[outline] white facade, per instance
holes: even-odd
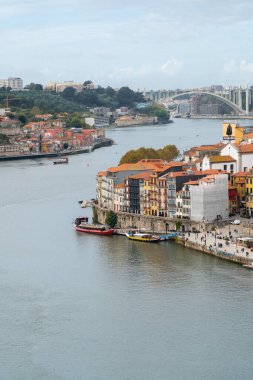
[[[125,187],[120,185],[119,185],[115,187],[114,192],[114,206],[113,211],[117,212],[122,211],[123,211],[124,203],[124,199]]]
[[[202,161],[202,170],[208,170],[212,169],[226,171],[230,172],[232,174],[237,172],[237,161],[230,161],[224,158],[224,161],[222,161],[222,155],[220,158],[219,162],[212,162],[212,158],[210,158],[207,156],[205,156]]]
[[[12,90],[14,90],[18,91],[23,89],[23,80],[21,78],[9,77],[8,80],[8,86],[12,88]]]
[[[218,219],[226,219],[228,216],[228,178],[227,174],[218,174],[220,175],[210,176],[206,177],[200,180],[198,185],[189,185],[190,191],[190,198],[191,208],[190,219],[194,221],[201,222],[205,221],[210,222],[214,221]]]
[[[241,153],[241,170],[239,171],[246,171],[250,170],[253,166],[253,152],[248,152],[250,153]]]
[[[7,78],[9,79],[0,79],[0,88],[3,87],[11,87],[12,89],[13,90],[18,91],[23,89],[23,80],[20,78],[12,77]]]

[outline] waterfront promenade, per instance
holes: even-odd
[[[185,232],[178,240],[179,243],[183,243],[186,247],[190,247],[206,253],[214,254],[215,256],[233,261],[244,263],[253,261],[253,248],[247,248],[240,239],[245,238],[251,238],[251,224],[243,222],[239,225],[228,225],[218,228],[214,231],[209,230],[207,225],[202,227],[199,232]]]

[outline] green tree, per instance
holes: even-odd
[[[117,222],[117,216],[113,211],[109,211],[107,214],[106,218],[105,223],[111,227],[112,228],[114,228],[116,226]]]
[[[61,95],[62,97],[68,100],[73,100],[74,98],[76,93],[76,89],[72,87],[67,87],[62,91]]]
[[[135,94],[133,90],[132,90],[128,87],[124,87],[120,88],[117,94],[117,99],[119,103],[120,106],[126,106],[131,108],[132,106],[133,108]]]
[[[26,124],[26,117],[25,116],[21,114],[21,115],[18,116],[18,119],[23,125]]]
[[[120,164],[127,163],[135,163],[143,159],[161,159],[168,162],[179,157],[180,152],[179,151],[175,145],[168,145],[163,148],[156,150],[152,148],[143,148],[143,147],[136,150],[131,150],[126,153],[121,157]]]
[[[25,86],[25,90],[26,89],[34,91],[42,91],[43,89],[43,88],[42,84],[37,83],[33,83],[34,82],[30,83],[31,84]]]

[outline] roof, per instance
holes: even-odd
[[[233,177],[245,177],[249,175],[249,173],[247,172],[238,172],[234,174]]]
[[[199,184],[199,180],[190,180],[192,181],[185,182],[185,184],[190,185],[198,185]]]
[[[219,174],[228,174],[228,172],[223,170],[215,169],[207,169],[209,170],[204,170],[197,173],[202,174],[210,175],[214,174],[212,175]]]
[[[119,188],[118,189],[126,187],[125,186],[125,184],[124,183],[120,183],[116,185],[115,184],[115,188]]]
[[[241,144],[239,148],[241,153],[253,153],[253,144]]]
[[[243,137],[248,138],[253,138],[253,132],[251,132],[243,135],[245,136]]]
[[[98,172],[97,176],[105,176],[107,173],[107,171],[102,171]]]
[[[114,172],[114,173],[123,171],[140,170],[149,170],[162,171],[163,169],[163,160],[156,160],[155,162],[151,160],[142,160],[135,163],[128,163],[119,165],[115,167],[111,167],[106,171],[110,172]]]
[[[216,155],[218,156],[211,156],[209,159],[210,162],[212,163],[216,163],[231,162],[235,162],[236,160],[229,155],[222,156]]]
[[[151,172],[140,172],[142,173],[138,173],[134,175],[129,176],[129,178],[136,179],[147,179],[151,176]]]

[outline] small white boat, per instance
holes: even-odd
[[[253,270],[253,262],[249,262],[249,263],[243,265],[244,268],[251,269]]]
[[[57,160],[53,161],[53,164],[68,164],[68,157],[63,157]]]

